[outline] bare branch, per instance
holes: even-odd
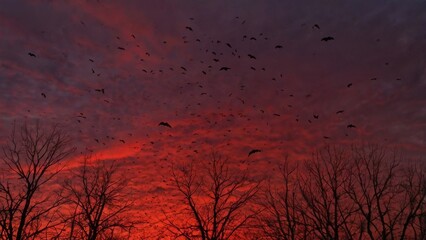
[[[209,240],[212,239],[218,240],[225,239],[230,239],[236,235],[250,220],[254,218],[255,212],[249,212],[247,208],[250,204],[259,190],[260,183],[256,183],[250,182],[246,172],[237,176],[233,174],[226,159],[223,158],[216,153],[210,155],[210,161],[207,167],[195,169],[193,162],[179,169],[173,169],[172,173],[176,188],[182,195],[185,200],[188,212],[188,217],[192,217],[193,223],[187,222],[183,225],[179,220],[167,218],[168,226],[170,232],[177,233],[189,239],[197,238]]]
[[[107,165],[97,162],[93,166],[87,161],[91,158],[87,155],[79,171],[73,173],[74,177],[67,179],[64,183],[64,188],[69,200],[69,205],[72,210],[72,212],[68,219],[67,223],[70,227],[69,237],[73,239],[80,239],[82,238],[91,240],[100,239],[105,239],[107,236],[111,237],[118,234],[128,233],[134,226],[134,222],[126,215],[131,209],[133,202],[127,192],[128,180],[123,176],[118,175],[118,166],[114,163]]]
[[[33,239],[49,230],[57,226],[57,219],[53,216],[57,216],[56,210],[62,203],[62,198],[45,197],[41,194],[45,184],[50,182],[58,173],[62,168],[58,165],[75,150],[70,147],[70,138],[56,125],[49,129],[43,129],[37,121],[34,126],[30,126],[26,123],[18,129],[14,126],[11,136],[7,145],[2,148],[3,152],[2,162],[6,168],[5,176],[0,182],[0,225],[1,229],[0,239]]]

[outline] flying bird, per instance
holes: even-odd
[[[314,24],[312,28],[314,29],[315,28],[320,29],[319,25],[318,24]]]
[[[256,59],[256,57],[250,54],[248,54],[248,57],[251,59]]]
[[[336,114],[340,114],[344,112],[344,110],[340,110],[336,112]]]
[[[32,57],[36,57],[36,55],[34,53],[28,52],[28,55]]]
[[[312,114],[314,115],[312,116],[316,119],[320,118],[319,117],[319,115]]]
[[[228,67],[221,67],[220,70],[221,72],[222,70],[227,71],[231,69]]]
[[[352,85],[352,83],[349,83],[347,86],[349,89]]]
[[[117,49],[121,50],[125,50],[125,48],[121,47],[117,47]]]
[[[281,48],[282,48],[282,45],[276,45],[275,48],[278,48],[276,49]]]
[[[249,156],[256,153],[260,152],[262,151],[258,149],[254,149],[252,150],[248,153],[248,157]]]
[[[346,126],[348,127],[346,128],[356,128],[356,126],[352,124],[350,124]]]
[[[101,89],[95,89],[95,91],[100,92],[103,94],[105,94],[105,90],[103,88]]]
[[[47,97],[45,93],[41,93],[41,97],[42,95],[45,99]]]
[[[329,37],[325,37],[321,39],[321,41],[325,41],[325,42],[329,41],[334,40],[334,37],[328,36]]]
[[[194,30],[190,27],[188,26],[184,27],[190,31],[192,31]]]
[[[172,128],[172,127],[169,123],[165,122],[161,122],[160,121],[159,126],[163,126],[167,127]]]

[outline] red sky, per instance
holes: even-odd
[[[138,194],[148,199],[172,191],[168,186],[170,164],[195,158],[213,149],[223,153],[236,163],[248,164],[267,175],[286,153],[296,159],[302,159],[319,146],[326,144],[350,144],[356,142],[376,142],[399,146],[411,157],[424,159],[426,134],[426,16],[426,3],[421,1],[330,1],[326,3],[317,1],[81,1],[27,1],[3,0],[0,9],[0,142],[9,134],[13,122],[36,119],[63,124],[71,132],[80,153],[92,150],[99,159],[117,160],[124,164],[134,176]],[[255,148],[263,151],[248,158],[246,153]],[[162,120],[171,124],[172,128],[157,126]],[[320,41],[331,35],[335,40]],[[230,67],[229,71],[220,71],[220,67]],[[104,94],[94,90],[104,88]],[[161,197],[155,204],[163,204]],[[357,128],[346,128],[351,123]]]

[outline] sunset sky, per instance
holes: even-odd
[[[36,0],[32,1],[0,0],[0,144],[5,142],[14,122],[38,119],[45,123],[60,123],[69,131],[78,149],[72,161],[76,161],[82,153],[92,152],[100,160],[117,160],[125,166],[128,174],[134,176],[134,184],[142,199],[156,199],[154,205],[167,204],[162,196],[172,192],[169,182],[171,164],[200,158],[212,150],[219,151],[235,163],[249,165],[265,174],[273,174],[273,168],[287,154],[294,159],[304,159],[316,148],[325,144],[381,143],[399,147],[410,157],[424,159],[426,151],[426,1],[166,1],[103,1],[60,1]],[[248,157],[252,148],[262,151]],[[168,122],[172,127],[159,126],[159,122]]]

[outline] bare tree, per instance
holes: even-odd
[[[426,214],[426,209],[425,211],[426,203],[426,174],[423,163],[418,165],[412,165],[405,169],[401,183],[400,182],[403,194],[402,202],[401,200],[399,206],[402,211],[401,216],[401,220],[402,228],[400,228],[399,239],[405,239],[409,237],[416,239],[426,239],[426,236],[424,230],[424,218]]]
[[[421,210],[425,203],[425,173],[423,168],[415,168],[411,167],[404,169],[401,165],[401,156],[397,152],[378,145],[368,145],[370,146],[353,147],[352,152],[353,165],[350,184],[347,187],[347,191],[350,197],[357,207],[357,212],[360,217],[360,224],[359,239],[364,239],[367,237],[371,239],[406,239],[408,235],[415,238],[416,232],[420,229],[420,225],[415,226],[415,222],[421,215]]]
[[[186,217],[188,221],[180,219],[169,219],[166,221],[168,228],[175,236],[187,239],[218,240],[231,239],[236,236],[241,229],[246,226],[256,213],[249,211],[248,207],[259,190],[259,183],[254,183],[250,181],[246,173],[237,174],[237,171],[232,172],[229,168],[228,160],[213,152],[209,164],[197,169],[193,163],[179,169],[173,171],[173,178],[176,186],[184,200],[185,205],[188,211]]]
[[[301,221],[299,205],[298,175],[298,166],[292,166],[289,162],[288,157],[285,157],[284,162],[279,165],[281,181],[275,182],[270,182],[274,180],[271,179],[260,200],[260,205],[263,211],[259,215],[260,225],[264,234],[267,239],[284,240],[292,240],[304,238],[307,234]]]
[[[70,203],[71,215],[68,219],[69,227],[69,239],[86,239],[90,240],[103,239],[114,239],[118,236],[124,234],[129,233],[134,226],[132,218],[127,215],[133,206],[133,202],[128,193],[128,179],[119,173],[119,169],[115,163],[107,165],[98,161],[91,166],[88,161],[90,157],[85,157],[83,164],[78,172],[73,173],[73,177],[66,180],[64,184],[64,188]]]
[[[302,200],[301,214],[304,222],[310,230],[313,235],[307,238],[328,239],[351,239],[353,235],[351,224],[353,222],[354,206],[349,200],[344,187],[349,180],[349,175],[347,165],[348,154],[345,150],[334,147],[327,146],[317,151],[310,160],[305,162],[305,172],[301,173],[300,185],[300,189]]]
[[[287,158],[281,168],[281,184],[276,182],[274,186],[269,185],[261,202],[262,212],[261,217],[262,223],[261,228],[266,239],[392,239],[426,239],[426,173],[424,164],[413,164],[402,160],[402,156],[395,151],[379,145],[361,145],[350,148],[340,148],[327,146],[317,151],[310,160],[305,161],[305,168],[290,167]]]
[[[70,138],[57,125],[49,129],[41,128],[37,121],[34,127],[25,124],[17,130],[15,125],[7,145],[3,147],[3,152],[2,163],[5,171],[0,182],[0,239],[16,240],[29,239],[34,239],[40,236],[59,224],[56,217],[56,211],[62,202],[61,198],[52,197],[56,194],[49,194],[48,190],[45,188],[48,183],[52,183],[52,179],[58,174],[61,169],[60,163],[75,150],[70,147]]]
[[[412,225],[415,230],[415,239],[426,239],[426,200],[424,199],[422,205],[421,203],[420,209],[418,215],[415,220],[412,224]],[[421,195],[422,194],[424,198],[426,195],[426,176],[425,178],[426,172],[424,167],[420,169],[422,169],[423,175],[421,191]]]

